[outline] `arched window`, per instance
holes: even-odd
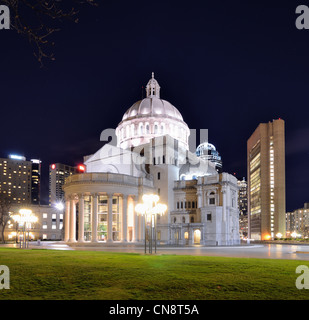
[[[143,123],[139,123],[139,135],[143,135]]]
[[[215,205],[216,204],[215,197],[215,192],[211,192],[209,195],[209,205]]]
[[[149,124],[146,124],[146,134],[149,134],[150,133]]]
[[[191,217],[190,221],[192,222],[190,223],[194,223],[194,217]]]

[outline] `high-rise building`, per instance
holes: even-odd
[[[247,142],[247,158],[248,188],[249,236],[254,239],[261,240],[266,240],[274,238],[279,233],[285,236],[286,231],[285,214],[286,203],[285,194],[285,123],[281,118],[267,123],[261,123],[256,129]]]
[[[62,188],[65,182],[65,179],[69,176],[74,174],[78,172],[78,168],[63,164],[59,163],[54,163],[56,164],[51,164],[49,168],[49,204],[52,205],[64,201],[64,192]]]
[[[41,168],[41,160],[31,159],[29,162],[24,156],[16,155],[9,155],[9,158],[0,158],[0,194],[4,195],[10,199],[11,203],[15,204],[40,204],[40,190]]]
[[[31,159],[32,166],[31,175],[31,203],[34,204],[40,204],[40,191],[41,171],[41,161],[37,159]]]
[[[32,163],[31,161],[27,161],[24,156],[15,155],[11,155],[7,158],[0,158],[0,194],[10,199],[12,203],[20,204],[24,203],[29,204],[31,203],[31,185]]]
[[[242,237],[243,238],[247,237],[248,233],[248,214],[247,216],[248,202],[247,183],[244,177],[243,176],[243,180],[239,180],[237,181],[238,187],[238,199],[239,219],[239,230]]]
[[[239,190],[238,193],[238,205],[240,213],[240,215],[247,215],[248,204],[247,185],[245,178],[242,179],[244,180],[238,180],[237,182]]]

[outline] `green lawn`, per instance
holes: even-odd
[[[309,299],[309,290],[300,290],[295,287],[295,281],[298,275],[294,272],[298,265],[309,265],[306,261],[258,259],[191,256],[167,255],[151,256],[147,255],[86,251],[27,250],[0,248],[0,265],[7,265],[10,270],[10,289],[0,289],[0,299],[14,299],[18,300],[33,299],[100,299],[111,300],[116,299],[175,300],[250,299]]]

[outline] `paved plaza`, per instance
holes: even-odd
[[[230,247],[220,246],[207,247],[203,246],[185,247],[177,247],[159,246],[157,249],[157,254],[188,255],[211,256],[250,258],[289,259],[294,260],[309,260],[309,245],[270,244],[250,244],[252,245],[228,246]],[[144,246],[139,245],[139,246],[130,245],[126,246],[110,246],[106,245],[100,246],[80,246],[76,247],[70,246],[63,242],[57,241],[59,242],[42,242],[39,244],[36,242],[31,242],[29,246],[30,249],[42,249],[65,250],[76,250],[97,251],[120,252],[144,254]],[[14,247],[18,248],[18,245],[12,244],[7,244],[0,247]]]

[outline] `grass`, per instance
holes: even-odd
[[[307,261],[258,259],[193,256],[165,255],[152,256],[127,253],[119,253],[86,251],[24,250],[8,248],[0,248],[0,265],[8,266],[10,270],[10,290],[0,289],[0,300],[68,300],[90,299],[101,300],[164,300],[251,300],[255,299],[264,300],[291,300],[309,299],[309,290],[295,288],[295,282],[298,275],[294,272],[298,265],[308,265]]]

